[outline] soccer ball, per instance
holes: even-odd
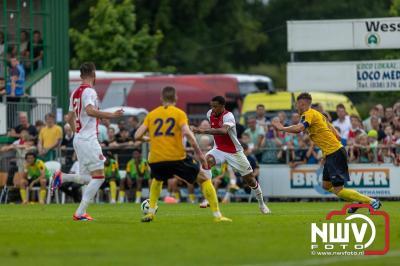
[[[141,203],[141,207],[142,213],[146,215],[149,211],[150,205],[150,201],[149,199],[146,199]],[[157,213],[158,206],[156,206],[156,211]]]

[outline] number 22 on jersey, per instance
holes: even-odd
[[[156,131],[155,129],[154,135],[155,137],[162,136],[173,136],[175,135],[173,131],[174,127],[176,123],[174,118],[170,117],[164,121],[163,119],[159,118],[157,118],[154,122],[155,127],[156,125]],[[167,126],[167,128],[163,133],[162,128],[165,123]]]

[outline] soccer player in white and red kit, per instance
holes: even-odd
[[[209,134],[214,136],[214,147],[206,155],[209,168],[206,172],[209,178],[211,178],[211,167],[217,164],[221,164],[225,161],[240,174],[243,179],[255,193],[257,199],[259,203],[260,211],[264,214],[270,213],[270,211],[264,202],[261,189],[253,174],[253,170],[249,162],[237,137],[236,128],[236,123],[233,114],[225,109],[225,99],[221,96],[216,96],[211,101],[211,110],[208,111],[207,116],[212,127],[208,129],[200,128],[193,128],[193,132],[201,134]]]
[[[60,186],[62,182],[69,182],[88,183],[87,187],[84,191],[81,202],[77,210],[73,216],[73,220],[89,221],[94,219],[86,213],[87,207],[94,197],[100,187],[104,181],[104,165],[105,157],[103,156],[101,147],[98,140],[98,127],[99,119],[104,118],[116,118],[122,116],[123,110],[119,110],[113,113],[99,111],[99,107],[97,94],[93,87],[96,79],[95,70],[95,65],[89,61],[81,65],[80,70],[82,82],[80,86],[72,92],[70,99],[69,110],[67,121],[76,134],[74,138],[73,144],[79,163],[79,175],[56,173],[53,178],[53,188]]]

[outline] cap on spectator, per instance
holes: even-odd
[[[368,137],[377,138],[378,136],[378,132],[377,131],[372,129],[372,131],[371,129],[368,133]]]

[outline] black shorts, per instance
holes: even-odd
[[[149,165],[151,169],[151,177],[159,181],[165,181],[171,178],[175,175],[179,177],[192,184],[195,182],[200,170],[199,163],[189,156],[186,159],[178,161],[167,161],[154,163],[150,163]]]
[[[343,186],[345,182],[350,180],[349,175],[347,158],[347,154],[345,148],[343,147],[335,152],[326,156],[323,172],[323,181],[327,181],[331,182],[334,187]]]

